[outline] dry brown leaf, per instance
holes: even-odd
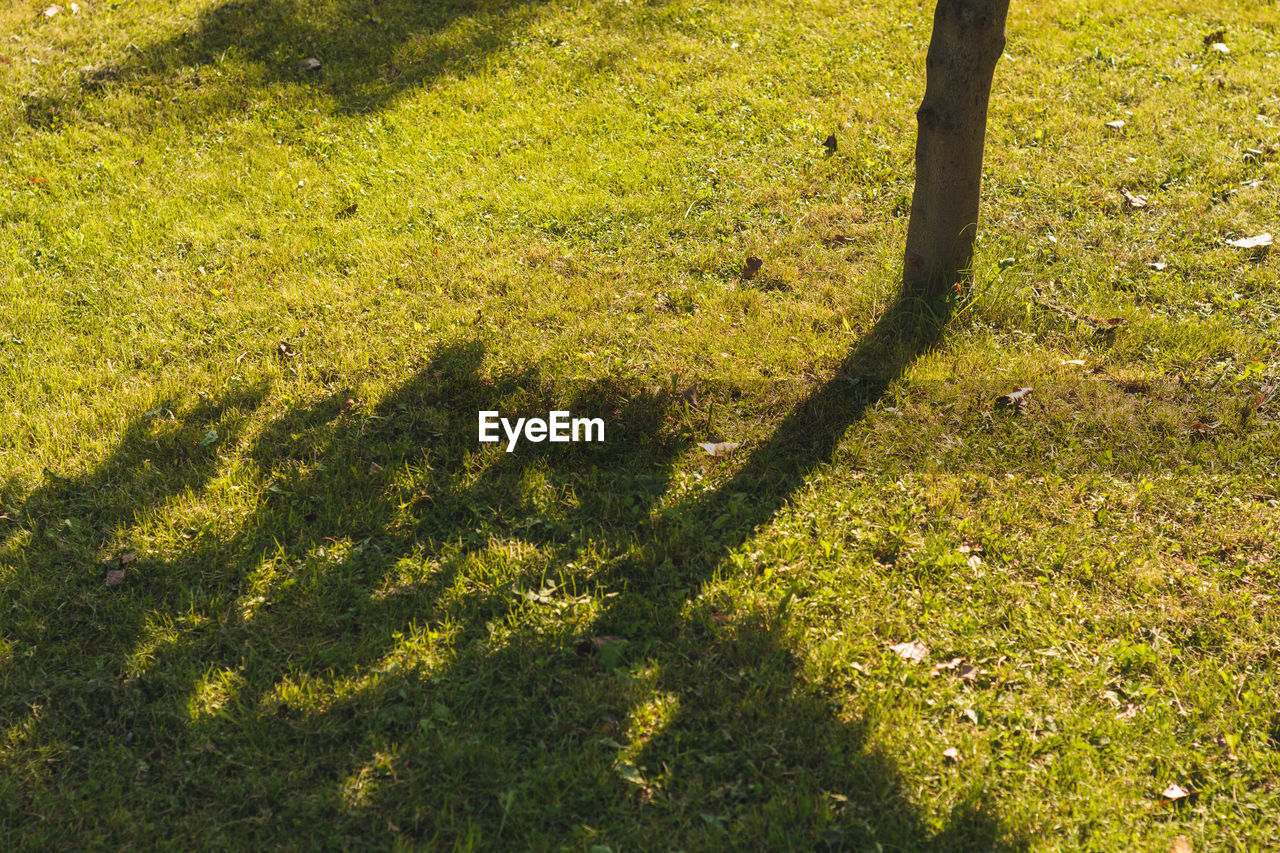
[[[1262,248],[1267,247],[1273,244],[1273,236],[1269,233],[1263,233],[1256,236],[1227,241],[1229,245],[1237,248],[1248,249]]]
[[[932,669],[931,674],[936,676],[947,670],[956,670],[962,664],[964,659],[961,657],[956,657],[946,662],[935,664]]]
[[[743,271],[741,277],[745,280],[749,280],[755,277],[761,269],[763,264],[763,260],[754,256],[749,256],[746,259]]]
[[[1169,853],[1194,853],[1192,844],[1189,838],[1184,835],[1179,835],[1174,840],[1170,848]]]
[[[1121,188],[1120,192],[1130,207],[1136,208],[1143,208],[1148,206],[1149,202],[1147,198],[1143,196],[1133,194],[1126,188]]]
[[[697,445],[712,457],[726,456],[731,453],[739,447],[741,443],[735,442],[702,442]]]
[[[972,665],[964,663],[964,658],[956,657],[944,663],[935,664],[930,673],[935,676],[939,675],[946,671],[950,671],[963,680],[971,682],[975,681],[981,670]]]
[[[1190,425],[1189,429],[1193,438],[1208,438],[1216,435],[1219,429],[1223,424],[1219,421],[1210,419],[1206,416],[1200,416]]]
[[[1034,390],[1033,387],[1022,387],[1008,393],[996,399],[994,407],[999,408],[1010,409],[1020,413],[1025,409],[1027,396]]]
[[[384,466],[383,466],[376,462],[371,462],[369,468],[369,475],[373,476],[378,474],[384,470]]]
[[[1223,43],[1225,40],[1225,29],[1220,29],[1203,36],[1202,43],[1205,49],[1210,49],[1215,43]]]
[[[128,551],[121,554],[119,558],[119,562],[121,566],[127,565],[137,560],[137,554],[131,551]]]
[[[900,657],[911,662],[917,663],[923,660],[929,654],[929,648],[919,641],[911,641],[889,646],[891,650],[898,654]]]
[[[1120,130],[1124,128],[1127,123],[1123,120],[1116,120],[1105,123],[1107,127],[1113,130]]]
[[[954,747],[949,747],[942,752],[943,757],[953,762],[958,762],[960,757],[958,749]]]
[[[1188,797],[1191,793],[1176,783],[1170,783],[1168,787],[1162,792],[1162,796],[1167,800],[1172,801],[1177,801]]]
[[[598,652],[612,643],[622,641],[621,637],[613,635],[602,635],[583,639],[576,644],[576,650],[580,653],[584,654]]]
[[[123,582],[125,573],[123,569],[113,569],[106,572],[106,586],[114,586],[119,585]]]

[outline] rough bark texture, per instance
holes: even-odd
[[[995,66],[1005,47],[1005,21],[1010,0],[938,0],[926,63],[926,91],[917,115],[916,176],[906,248],[903,276],[905,288],[934,295],[970,274],[978,219],[984,142],[989,99]]]

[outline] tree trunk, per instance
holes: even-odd
[[[972,274],[973,246],[978,220],[984,143],[989,99],[995,66],[1005,47],[1004,32],[1009,0],[938,0],[926,63],[926,91],[917,115],[916,176],[902,277],[906,290],[934,296]]]

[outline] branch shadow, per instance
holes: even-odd
[[[287,413],[259,434],[246,456],[267,496],[230,536],[204,535],[165,559],[139,559],[138,582],[113,604],[121,616],[105,649],[100,623],[60,621],[55,643],[49,625],[21,621],[6,639],[12,651],[0,667],[0,719],[12,742],[0,776],[1,826],[31,847],[60,838],[56,815],[73,815],[79,831],[113,843],[164,838],[230,846],[278,842],[282,833],[305,844],[360,847],[538,848],[603,841],[630,848],[755,846],[760,849],[1019,849],[987,806],[966,803],[939,832],[909,799],[894,763],[832,697],[804,681],[784,626],[771,612],[745,612],[728,625],[714,621],[696,597],[736,550],[775,515],[916,356],[936,343],[948,313],[906,298],[893,305],[827,380],[800,402],[722,486],[665,505],[675,467],[687,445],[672,425],[677,401],[629,379],[610,379],[568,388],[528,368],[488,376],[479,344],[452,345],[370,410],[339,393]],[[148,430],[134,424],[112,459],[83,480],[41,488],[26,499],[0,542],[26,566],[23,591],[4,583],[2,605],[56,614],[67,593],[40,573],[60,559],[44,530],[85,488],[110,488],[111,498],[92,517],[91,550],[99,551],[145,509],[135,489]],[[551,407],[604,418],[610,431],[606,445],[531,445],[510,453],[479,451],[471,437],[478,409],[531,413]],[[199,490],[214,473],[207,466],[170,489]],[[189,622],[155,640],[153,626],[185,615]],[[437,650],[429,664],[400,654],[404,648]],[[207,415],[194,411],[184,420],[195,430]]]
[[[464,76],[484,66],[488,58],[508,46],[514,34],[534,19],[539,0],[231,0],[206,7],[189,28],[130,51],[117,62],[82,70],[81,91],[70,98],[106,91],[120,84],[153,88],[166,101],[183,92],[206,109],[244,110],[256,91],[283,85],[308,85],[332,97],[339,114],[365,114],[385,109],[404,91],[428,84],[445,74]],[[48,126],[64,110],[65,102],[49,97],[28,99],[27,118],[30,124]],[[228,58],[248,61],[248,70],[232,80],[220,69]]]

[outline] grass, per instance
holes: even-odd
[[[0,480],[0,841],[6,849],[149,848],[1167,850],[1179,834],[1208,851],[1280,847],[1280,633],[1276,622],[1280,296],[1275,254],[1231,248],[1225,240],[1277,230],[1280,16],[1266,3],[1015,2],[993,99],[978,266],[971,290],[941,308],[896,298],[930,7],[917,3],[306,0],[83,2],[50,18],[25,1],[0,10]],[[559,407],[607,419],[604,445],[524,445],[509,455],[474,438],[480,408],[528,415]],[[923,662],[903,661],[888,646],[917,639],[930,648]],[[996,396],[1033,386],[1022,411],[993,407]],[[741,441],[732,455],[710,458],[695,442]],[[1206,50],[1202,37],[1224,28],[1228,55]],[[740,276],[748,255],[765,261],[753,280]],[[1128,208],[1121,187],[1150,200]]]

